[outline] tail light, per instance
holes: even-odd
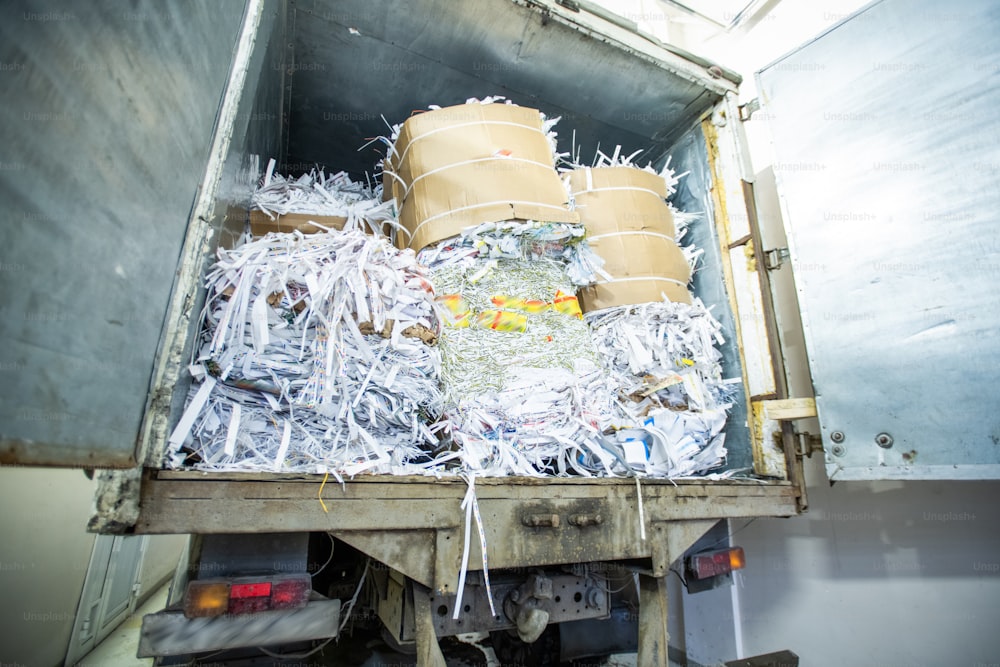
[[[686,571],[688,580],[701,580],[729,573],[735,570],[742,569],[745,565],[745,557],[742,547],[733,547],[724,549],[693,554],[687,558]]]
[[[189,582],[184,599],[184,613],[187,618],[220,616],[226,614],[246,614],[269,610],[291,609],[303,606],[308,602],[311,591],[311,578],[307,575],[294,575],[267,579],[201,580]]]

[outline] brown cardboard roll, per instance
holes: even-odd
[[[590,244],[594,251],[605,260],[604,270],[612,276],[612,281],[601,281],[596,285],[581,290],[580,298],[584,313],[608,307],[660,301],[664,295],[671,301],[691,303],[691,296],[686,287],[691,277],[690,268],[682,252],[674,240],[656,233],[627,231],[612,233],[590,239]]]
[[[618,231],[649,231],[673,238],[676,234],[672,214],[665,201],[668,193],[664,179],[656,174],[630,167],[579,168],[569,174],[570,189],[575,199],[576,211],[587,228],[589,234],[595,236]]]
[[[400,209],[400,222],[410,234],[399,234],[407,243],[403,246],[418,250],[434,242],[457,235],[468,227],[483,223],[513,219],[576,223],[580,218],[564,204],[565,191],[554,169],[533,163],[512,162],[506,159],[491,159],[473,163],[457,164],[444,167],[416,181]]]
[[[409,233],[400,233],[398,245],[418,250],[432,243],[454,236],[475,225],[512,219],[578,223],[579,217],[568,208],[568,196],[554,167],[552,153],[538,110],[503,104],[466,104],[414,115],[403,124],[384,175],[384,190],[394,198],[400,213],[400,222]]]
[[[591,312],[615,306],[630,305],[663,301],[664,296],[671,302],[691,303],[691,296],[686,287],[653,278],[651,279],[637,279],[631,282],[611,283],[602,283],[581,289],[578,295],[583,313]]]

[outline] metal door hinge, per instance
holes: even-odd
[[[572,0],[556,0],[556,4],[575,12],[579,12],[581,8],[579,2]]]
[[[745,121],[749,120],[754,113],[760,110],[761,106],[760,105],[759,98],[753,98],[752,100],[738,107],[740,120]]]
[[[764,265],[767,270],[775,270],[781,267],[785,261],[790,258],[790,253],[788,247],[782,247],[765,251],[764,256]]]
[[[811,434],[807,432],[796,433],[798,440],[798,449],[797,454],[799,458],[806,457],[811,458],[812,454],[816,452],[825,452],[821,436]]]

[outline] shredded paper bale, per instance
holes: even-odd
[[[620,390],[623,406],[644,434],[626,433],[619,441],[642,440],[649,454],[635,457],[650,475],[673,477],[702,473],[720,465],[726,457],[724,426],[727,412],[739,390],[740,379],[722,378],[722,355],[716,346],[725,342],[719,324],[699,299],[692,304],[676,303],[667,301],[616,307],[590,313],[585,316],[601,358]]]
[[[564,266],[571,284],[575,286],[588,285],[607,273],[603,269],[604,260],[592,251],[585,237],[585,229],[582,224],[509,220],[500,222],[488,222],[464,230],[460,235],[423,249],[417,256],[422,264],[435,267],[452,266],[468,267],[482,259],[523,259],[528,260],[545,259],[559,262]]]
[[[394,220],[393,202],[383,202],[381,196],[381,186],[352,181],[345,171],[328,176],[324,170],[316,168],[296,178],[274,174],[275,162],[272,158],[259,186],[251,198],[251,228],[255,236],[270,232],[288,232],[298,230],[304,233],[315,233],[331,229],[360,229],[380,233],[384,225]]]
[[[611,166],[583,167],[567,172],[565,181],[581,221],[585,225],[589,244],[603,260],[607,275],[581,290],[581,298],[585,311],[660,300],[663,296],[674,302],[691,303],[691,296],[686,288],[692,274],[688,259],[677,243],[673,211],[664,200],[674,191],[676,177],[668,164],[661,172],[630,166],[632,156],[620,158],[617,150],[611,159],[601,154],[596,163]]]
[[[202,335],[191,370],[195,379],[184,415],[171,435],[167,466],[215,470],[329,472],[338,478],[363,473],[462,475],[471,481],[482,475],[557,475],[665,477],[705,476],[725,462],[725,416],[739,392],[739,381],[721,377],[721,328],[701,301],[688,295],[687,283],[702,250],[678,245],[694,216],[673,210],[665,201],[681,178],[670,169],[636,168],[633,155],[599,153],[590,166],[557,151],[556,120],[496,97],[417,114],[379,138],[388,149],[380,185],[374,187],[317,169],[297,178],[277,176],[272,159],[251,201],[260,230],[296,225],[297,232],[269,234],[219,254],[205,278],[208,291]],[[660,281],[648,289],[637,286],[651,275]],[[595,287],[616,292],[599,301]],[[561,184],[555,164],[567,172]]]
[[[231,250],[222,250],[206,278],[208,289],[203,342],[194,372],[205,377],[206,385],[193,387],[188,412],[172,437],[174,467],[190,461],[199,469],[361,472],[398,472],[411,462],[423,459],[437,441],[428,425],[438,415],[440,356],[434,344],[439,328],[431,287],[413,256],[356,230],[305,236],[301,234],[273,234]],[[194,400],[208,383],[213,386],[201,401]]]
[[[496,259],[480,261],[469,266],[451,265],[432,271],[446,325],[441,340],[445,422],[464,468],[485,475],[521,474],[529,475],[566,473],[573,470],[589,474],[578,462],[599,447],[600,430],[615,418],[614,394],[595,351],[565,271],[557,262]]]

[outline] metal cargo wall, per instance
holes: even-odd
[[[0,289],[5,295],[0,318],[0,367],[6,377],[0,384],[0,461],[54,465],[128,464],[132,461],[166,309],[192,204],[205,170],[215,121],[244,12],[244,0],[88,4],[54,1],[5,3],[0,19],[0,146],[0,198],[4,203],[0,233]]]
[[[6,2],[0,11],[0,158],[0,289],[4,293],[0,314],[0,461],[88,465],[92,447],[104,447],[110,460],[121,466],[131,461],[175,268],[192,203],[203,175],[215,120],[244,11],[244,0],[104,3],[38,1]],[[6,601],[0,633],[0,663],[27,665],[62,664],[95,537],[85,532],[95,485],[78,470],[35,470],[5,465],[0,472],[0,535],[0,598]],[[151,587],[171,570],[178,539],[159,540],[142,580]]]

